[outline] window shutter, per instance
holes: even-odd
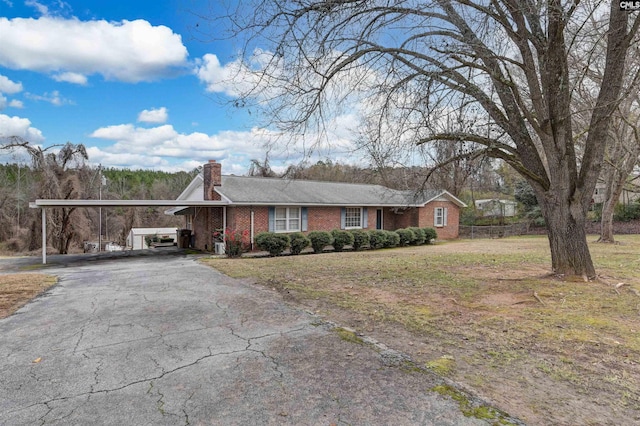
[[[362,212],[362,228],[368,228],[368,208],[363,208]]]
[[[308,230],[308,211],[307,207],[302,207],[301,210],[301,231],[303,231],[303,232]]]
[[[438,214],[439,208],[434,208],[433,214],[434,226],[434,227],[438,226]]]
[[[346,227],[346,209],[347,208],[343,207],[341,209],[341,222],[340,229],[345,229]]]
[[[447,218],[448,208],[444,208],[444,214],[443,212],[444,218],[444,226],[447,226]]]
[[[269,225],[269,232],[274,232],[275,230],[275,207],[269,207],[268,211]]]

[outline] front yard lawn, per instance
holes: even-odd
[[[232,277],[249,279],[280,291],[286,300],[311,310],[328,319],[373,337],[389,346],[411,355],[415,361],[466,386],[531,425],[564,424],[636,424],[640,419],[640,236],[621,236],[619,245],[590,244],[599,279],[594,282],[567,282],[550,275],[550,255],[546,237],[525,237],[501,239],[463,240],[435,245],[360,252],[351,252],[269,258],[207,259],[206,263]]]
[[[5,275],[0,275],[0,319],[7,317],[16,311],[32,299],[56,283],[56,278],[54,277],[42,274],[9,274]]]

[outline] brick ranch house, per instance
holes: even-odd
[[[445,190],[430,190],[421,192],[393,190],[379,185],[356,184],[271,178],[230,176],[222,175],[220,163],[210,160],[176,200],[185,200],[185,206],[170,209],[165,213],[185,216],[185,228],[192,230],[192,241],[195,248],[205,250],[213,250],[213,234],[216,230],[225,229],[248,231],[253,246],[253,237],[262,232],[269,231],[286,233],[300,231],[305,233],[316,230],[330,231],[334,229],[374,229],[395,230],[408,227],[432,227],[436,229],[439,239],[454,239],[458,237],[460,208],[467,205]],[[199,207],[188,206],[190,201],[211,201],[211,206]]]

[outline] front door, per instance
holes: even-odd
[[[377,209],[376,212],[376,229],[380,230],[383,229],[383,210],[381,209]]]

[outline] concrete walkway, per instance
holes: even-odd
[[[226,277],[186,256],[127,258],[45,269],[60,278],[59,284],[8,318],[0,321],[0,425],[64,424],[147,425],[260,425],[264,424],[319,425],[416,425],[472,425],[486,422],[462,415],[459,403],[430,390],[442,381],[433,375],[407,368],[400,353],[346,341],[329,325],[308,314],[285,305],[277,293]]]

